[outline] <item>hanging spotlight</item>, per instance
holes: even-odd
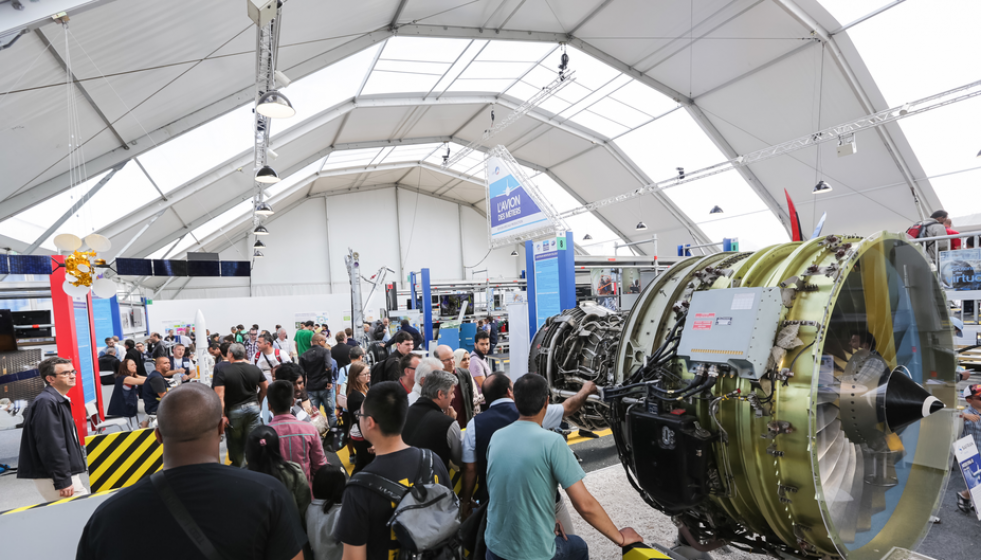
[[[256,111],[262,115],[271,118],[286,118],[294,116],[296,112],[286,96],[277,90],[271,90],[261,96],[256,106]]]
[[[636,225],[635,229],[638,231],[644,231],[648,229],[647,225],[642,221]]]
[[[267,156],[271,159],[277,159],[280,155],[276,152],[270,147],[268,148],[267,149]]]
[[[828,183],[821,179],[815,186],[811,194],[820,194],[830,192],[834,189]]]
[[[260,258],[264,257],[264,255],[261,251],[257,250],[255,250],[253,255],[255,259],[256,258]]]
[[[584,241],[592,240],[593,239],[591,235],[587,233],[583,238],[583,242]]]
[[[288,76],[282,72],[277,69],[274,73],[275,82],[279,88],[285,88],[289,86],[292,80]]]
[[[685,177],[685,171],[683,167],[677,167],[676,169],[678,172],[678,179],[684,179]]]
[[[255,235],[268,235],[270,232],[262,225],[257,225],[253,231],[254,236]]]
[[[981,158],[981,151],[979,151],[976,157],[979,158]]]
[[[268,216],[274,214],[274,210],[272,209],[270,205],[265,202],[261,202],[255,206],[255,214],[264,216]]]
[[[280,180],[276,171],[270,166],[266,165],[258,170],[255,175],[255,179],[257,182],[269,184],[278,183]]]
[[[261,242],[262,241],[257,239],[254,244],[254,249],[259,249],[267,247]]]
[[[716,205],[710,210],[710,214],[720,214],[724,213],[720,206]]]
[[[519,256],[519,254],[516,250],[512,250],[512,251],[510,254],[510,256],[515,257]]]

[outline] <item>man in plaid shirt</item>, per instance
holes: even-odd
[[[963,436],[973,436],[976,447],[981,450],[981,384],[973,384],[964,389],[963,395],[968,404],[968,408],[963,411],[960,416],[964,419],[964,427]],[[966,513],[971,511],[973,507],[967,490],[958,493],[958,508]]]

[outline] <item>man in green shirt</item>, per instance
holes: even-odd
[[[310,349],[313,335],[313,329],[314,325],[313,321],[307,321],[304,325],[304,327],[295,334],[295,340],[297,348],[297,355],[303,355],[308,350]]]
[[[519,415],[518,420],[494,433],[488,447],[487,485],[490,497],[485,538],[488,560],[575,560],[588,558],[587,544],[580,537],[566,534],[566,528],[556,521],[554,504],[558,484],[565,489],[574,507],[586,521],[613,542],[622,547],[643,540],[632,528],[617,529],[603,508],[589,492],[581,481],[586,475],[561,435],[541,428],[549,401],[549,387],[544,377],[528,373],[514,383],[514,399]]]

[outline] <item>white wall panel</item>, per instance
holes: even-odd
[[[433,282],[462,279],[463,275],[461,259],[461,242],[459,232],[459,204],[430,197],[405,189],[398,189],[398,202],[401,251],[403,259],[403,275],[407,276],[412,271],[418,271],[427,266],[430,270],[430,277]]]
[[[262,250],[266,257],[256,260],[252,273],[252,286],[267,284],[314,284],[327,282],[329,273],[327,261],[327,251],[324,201],[320,198],[313,198],[303,202],[288,212],[275,214],[265,224],[271,234],[261,238],[267,248]]]
[[[506,247],[494,250],[487,254],[489,246],[488,239],[487,220],[471,208],[460,207],[461,217],[461,239],[463,246],[463,253],[464,265],[468,267],[466,279],[470,279],[471,271],[487,269],[488,273],[477,274],[476,278],[514,278],[519,276],[525,262],[523,256],[515,257],[509,256],[513,247]],[[523,250],[519,248],[519,253],[523,254]],[[486,256],[483,262],[478,262]]]
[[[395,189],[391,188],[327,197],[326,202],[328,221],[327,226],[330,249],[329,261],[331,291],[335,293],[348,292],[350,283],[344,260],[348,247],[359,253],[362,272],[365,277],[369,277],[377,272],[380,267],[385,266],[395,271],[394,275],[390,274],[387,279],[394,280],[398,279],[399,263],[399,247]]]

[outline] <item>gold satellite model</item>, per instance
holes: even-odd
[[[590,404],[573,420],[587,426],[609,424],[629,481],[649,505],[672,516],[686,542],[702,551],[727,545],[779,557],[881,560],[895,547],[914,549],[926,533],[931,515],[937,510],[949,471],[949,451],[954,438],[955,356],[944,294],[923,253],[903,236],[884,233],[865,238],[833,235],[808,241],[776,245],[753,253],[722,253],[684,259],[660,275],[646,288],[625,318],[596,307],[580,307],[549,319],[533,340],[529,369],[547,377],[558,400],[591,379],[603,388],[601,400]]]

